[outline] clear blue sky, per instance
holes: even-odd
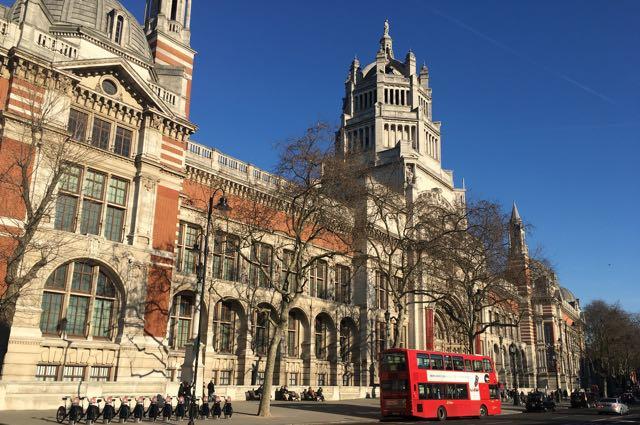
[[[281,1],[193,0],[192,44],[197,51],[192,110],[192,119],[200,128],[195,140],[267,169],[275,162],[273,143],[302,132],[309,124],[321,119],[337,124],[350,59],[357,55],[362,63],[373,61],[385,18],[389,19],[396,57],[403,58],[409,48],[415,52],[419,64],[426,62],[430,69],[435,118],[443,122],[443,166],[454,170],[458,186],[463,176],[472,196],[498,200],[508,207],[514,199],[524,220],[536,226],[529,238],[530,248],[541,245],[556,267],[562,284],[573,291],[585,303],[595,298],[621,302],[626,309],[640,311],[640,280],[634,268],[640,264],[639,194],[640,123],[640,0],[457,1],[451,0],[375,1]],[[143,14],[143,0],[123,1],[138,18]]]

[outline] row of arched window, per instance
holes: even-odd
[[[40,328],[43,334],[67,337],[110,340],[116,337],[121,316],[122,293],[105,268],[97,263],[86,260],[78,260],[58,267],[46,282],[42,298]],[[334,360],[338,354],[334,352],[339,331],[342,358],[350,358],[356,335],[355,324],[349,319],[343,319],[338,330],[330,317],[324,313],[316,315],[311,331],[306,316],[301,310],[293,309],[289,315],[289,322],[282,352],[291,357],[301,358],[307,354],[304,348],[309,346],[312,331],[315,344],[315,357],[319,360]],[[220,353],[235,354],[247,348],[245,337],[249,324],[243,308],[237,300],[228,299],[217,302],[214,307],[212,328],[214,349]],[[194,337],[194,318],[197,313],[195,293],[182,290],[173,297],[169,320],[169,345],[175,349],[184,349]],[[274,314],[273,306],[262,304],[252,312],[251,322],[252,348],[257,355],[266,355],[272,331],[270,316]]]

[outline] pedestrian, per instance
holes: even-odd
[[[212,397],[215,393],[215,385],[212,377],[211,379],[207,386],[208,401],[212,401]]]

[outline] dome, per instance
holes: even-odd
[[[571,291],[564,287],[560,287],[560,291],[561,293],[562,299],[568,302],[575,302],[576,300],[575,296],[574,295]]]
[[[143,29],[134,16],[116,0],[42,0],[42,2],[47,8],[53,18],[55,24],[68,24],[81,26],[95,30],[106,38],[110,38],[107,32],[107,16],[111,11],[115,10],[126,16],[126,22],[125,38],[127,33],[129,38],[125,39],[123,45],[124,49],[146,61],[151,61],[152,57],[146,37]]]

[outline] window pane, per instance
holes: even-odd
[[[198,239],[199,230],[198,228],[194,226],[186,225],[186,228],[184,245],[190,248],[191,248],[197,243]]]
[[[93,366],[92,368],[91,366],[91,373],[90,380],[93,381],[109,381],[110,379],[110,367],[97,366]]]
[[[102,120],[98,118],[95,118],[93,123],[92,144],[97,147],[103,149],[107,149],[109,144],[109,140],[111,127],[111,123],[107,121]]]
[[[74,270],[72,280],[72,290],[78,292],[90,293],[91,289],[93,270],[92,266],[86,263],[76,262],[74,265]]]
[[[62,300],[63,294],[44,292],[42,302],[42,310],[40,322],[40,328],[43,333],[54,334],[56,333],[61,313]]]
[[[60,189],[66,191],[76,193],[79,191],[81,174],[82,171],[80,167],[72,165],[69,165],[60,178]]]
[[[179,319],[177,328],[177,337],[176,342],[177,348],[184,348],[186,345],[189,339],[190,328],[191,320],[189,319]]]
[[[47,288],[64,290],[66,285],[66,278],[69,265],[67,264],[57,268],[50,276],[47,280],[45,286]]]
[[[105,224],[105,237],[111,241],[120,242],[122,241],[123,230],[124,220],[124,210],[117,208],[109,206],[107,209]]]
[[[84,234],[99,234],[100,220],[102,204],[94,202],[88,200],[84,200],[83,205],[81,225],[80,232]]]
[[[69,299],[69,304],[67,314],[67,332],[69,335],[84,336],[87,319],[87,312],[89,300],[88,297],[75,296],[71,295]]]
[[[54,225],[54,228],[58,230],[73,231],[75,230],[75,220],[77,212],[77,197],[59,194],[56,200],[56,213]]]
[[[110,180],[107,196],[108,202],[124,206],[126,205],[126,201],[128,185],[128,181],[119,178],[113,177]]]
[[[115,288],[113,284],[109,279],[104,273],[100,270],[97,282],[96,295],[99,296],[106,297],[115,298]]]
[[[36,371],[36,375],[35,377],[37,381],[56,381],[57,379],[58,365],[38,365]]]
[[[111,334],[111,321],[113,305],[113,300],[95,299],[94,304],[92,334],[97,337],[109,338]]]
[[[83,191],[85,196],[91,197],[97,199],[103,199],[103,197],[106,175],[92,170],[87,170],[85,178]]]
[[[121,127],[117,127],[116,134],[114,142],[114,153],[122,156],[129,157],[131,151],[132,131]]]
[[[71,108],[68,124],[68,130],[71,134],[71,138],[74,140],[84,142],[86,141],[86,131],[87,127],[88,115],[87,114]]]

